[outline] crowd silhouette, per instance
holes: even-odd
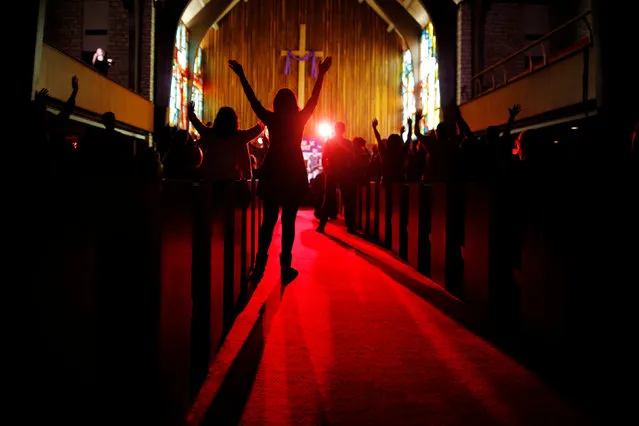
[[[313,206],[319,222],[317,232],[325,233],[327,221],[337,218],[339,193],[344,210],[347,232],[357,233],[355,221],[355,199],[360,186],[374,180],[386,185],[396,182],[508,182],[511,186],[528,179],[557,179],[572,173],[580,162],[579,145],[589,147],[589,127],[574,130],[577,136],[561,143],[539,129],[529,129],[513,135],[513,127],[523,107],[516,104],[504,112],[505,125],[493,126],[481,134],[473,133],[456,105],[445,106],[444,119],[435,129],[424,129],[422,112],[418,110],[406,123],[407,131],[403,140],[404,128],[383,138],[376,118],[370,123],[376,140],[371,144],[358,135],[351,140],[346,137],[346,123],[338,122],[335,126],[335,136],[324,144],[320,172],[309,183],[307,169],[300,146],[305,126],[317,106],[323,83],[332,62],[330,56],[320,63],[319,75],[308,103],[301,109],[291,89],[279,89],[269,110],[257,98],[239,62],[229,60],[229,67],[238,77],[247,98],[259,121],[250,129],[240,130],[238,114],[230,107],[220,107],[213,122],[205,124],[196,116],[192,101],[188,108],[188,117],[195,132],[167,127],[154,135],[155,143],[151,146],[119,131],[117,117],[107,110],[101,118],[104,129],[90,126],[79,142],[70,142],[64,136],[80,86],[77,76],[71,79],[71,94],[59,113],[49,112],[48,89],[38,90],[32,103],[35,151],[31,166],[44,176],[67,176],[106,179],[203,179],[215,182],[259,179],[258,192],[264,203],[264,220],[259,232],[259,244],[255,266],[249,279],[257,283],[263,277],[274,228],[282,210],[282,251],[280,255],[281,276],[284,281],[292,281],[297,274],[292,262],[296,215],[301,206]],[[637,163],[637,124],[629,140],[628,156],[634,168]]]

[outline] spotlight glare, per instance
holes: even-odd
[[[334,130],[332,125],[327,122],[321,122],[318,126],[317,130],[320,137],[328,139],[329,138],[333,136]]]

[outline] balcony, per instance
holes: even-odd
[[[76,109],[94,120],[105,112],[110,111],[114,113],[118,121],[134,133],[143,134],[153,133],[154,104],[148,100],[104,76],[85,64],[67,55],[48,44],[43,44],[41,65],[36,75],[36,89],[47,88],[49,92],[49,96],[55,100],[64,102],[69,97],[71,90],[71,78],[74,74],[79,78],[80,88],[76,100]]]
[[[473,77],[473,98],[459,108],[473,131],[481,131],[490,126],[499,126],[504,124],[508,116],[508,108],[516,103],[521,104],[522,110],[518,117],[520,125],[537,125],[553,121],[574,119],[595,113],[596,95],[596,50],[592,42],[592,34],[589,19],[591,13],[588,12],[575,18],[536,41]],[[564,49],[548,54],[550,38],[579,23],[585,26],[584,36]],[[534,50],[543,52],[541,59],[536,61],[531,54]],[[516,64],[526,63],[526,67],[521,71],[522,66]]]

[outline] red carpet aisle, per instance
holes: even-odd
[[[355,252],[316,232],[311,212],[300,212],[293,265],[300,270],[300,277],[286,288],[266,338],[262,359],[242,419],[244,425],[554,425],[585,424],[531,373],[367,262]],[[273,271],[278,269],[279,241],[272,249],[266,281],[275,279]]]

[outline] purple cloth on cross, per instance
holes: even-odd
[[[285,73],[286,75],[290,74],[291,69],[291,58],[292,58],[298,61],[306,61],[312,58],[312,77],[316,79],[317,75],[316,56],[314,51],[309,51],[304,57],[300,57],[293,54],[291,50],[288,50],[287,52],[285,68]]]

